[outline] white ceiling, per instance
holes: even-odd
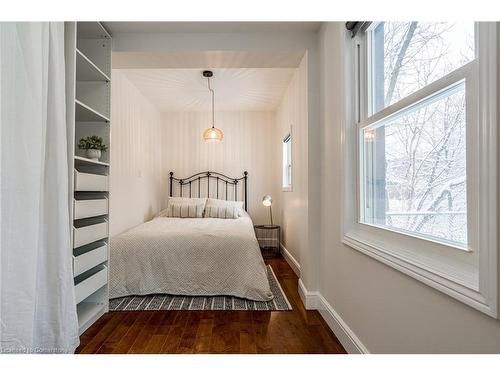
[[[214,76],[211,80],[212,87],[215,91],[215,105],[216,111],[260,111],[275,110],[278,106],[289,83],[296,69],[292,68],[241,68],[237,69],[214,69]],[[203,77],[201,69],[119,69],[138,89],[146,98],[162,112],[210,111],[211,98],[207,86],[207,79]]]
[[[115,69],[200,69],[207,67],[214,68],[294,68],[299,66],[305,52],[301,50],[271,51],[232,51],[228,50],[220,51],[200,51],[194,50],[190,51],[156,52],[154,51],[140,52],[113,52],[112,64]]]
[[[232,33],[255,32],[314,32],[320,29],[321,22],[103,22],[104,26],[111,34],[126,33]]]

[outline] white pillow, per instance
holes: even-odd
[[[168,199],[167,206],[171,203],[181,203],[198,204],[196,205],[201,204],[205,205],[207,200],[207,198],[198,198],[178,197],[169,197]]]
[[[205,217],[215,218],[232,219],[236,219],[243,216],[244,212],[243,208],[244,202],[240,201],[230,201],[208,198],[206,203],[205,210]]]
[[[162,216],[171,217],[192,218],[202,218],[205,207],[206,202],[206,198],[194,198],[174,197],[170,197],[168,201],[167,208],[159,214]]]

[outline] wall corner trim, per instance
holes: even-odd
[[[303,280],[299,278],[298,283],[298,289],[299,295],[307,311],[308,310],[314,310],[318,309],[319,296],[319,292],[314,292],[308,291],[302,281]]]
[[[321,294],[319,291],[308,291],[300,278],[299,280],[299,294],[307,310],[317,310],[338,339],[349,354],[369,354],[370,352],[352,330]]]
[[[296,275],[300,278],[301,267],[300,264],[284,246],[280,243],[281,254],[290,266]]]

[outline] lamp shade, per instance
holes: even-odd
[[[206,129],[203,134],[203,137],[205,141],[212,142],[222,141],[224,135],[222,131],[220,129],[213,127]]]
[[[267,195],[263,197],[262,202],[264,206],[271,206],[272,204],[272,197],[269,195]]]

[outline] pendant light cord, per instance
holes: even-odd
[[[216,127],[215,126],[215,119],[214,102],[214,98],[215,94],[213,89],[211,88],[210,81],[210,77],[207,77],[208,83],[208,88],[211,93],[211,97],[212,115],[212,128]]]

